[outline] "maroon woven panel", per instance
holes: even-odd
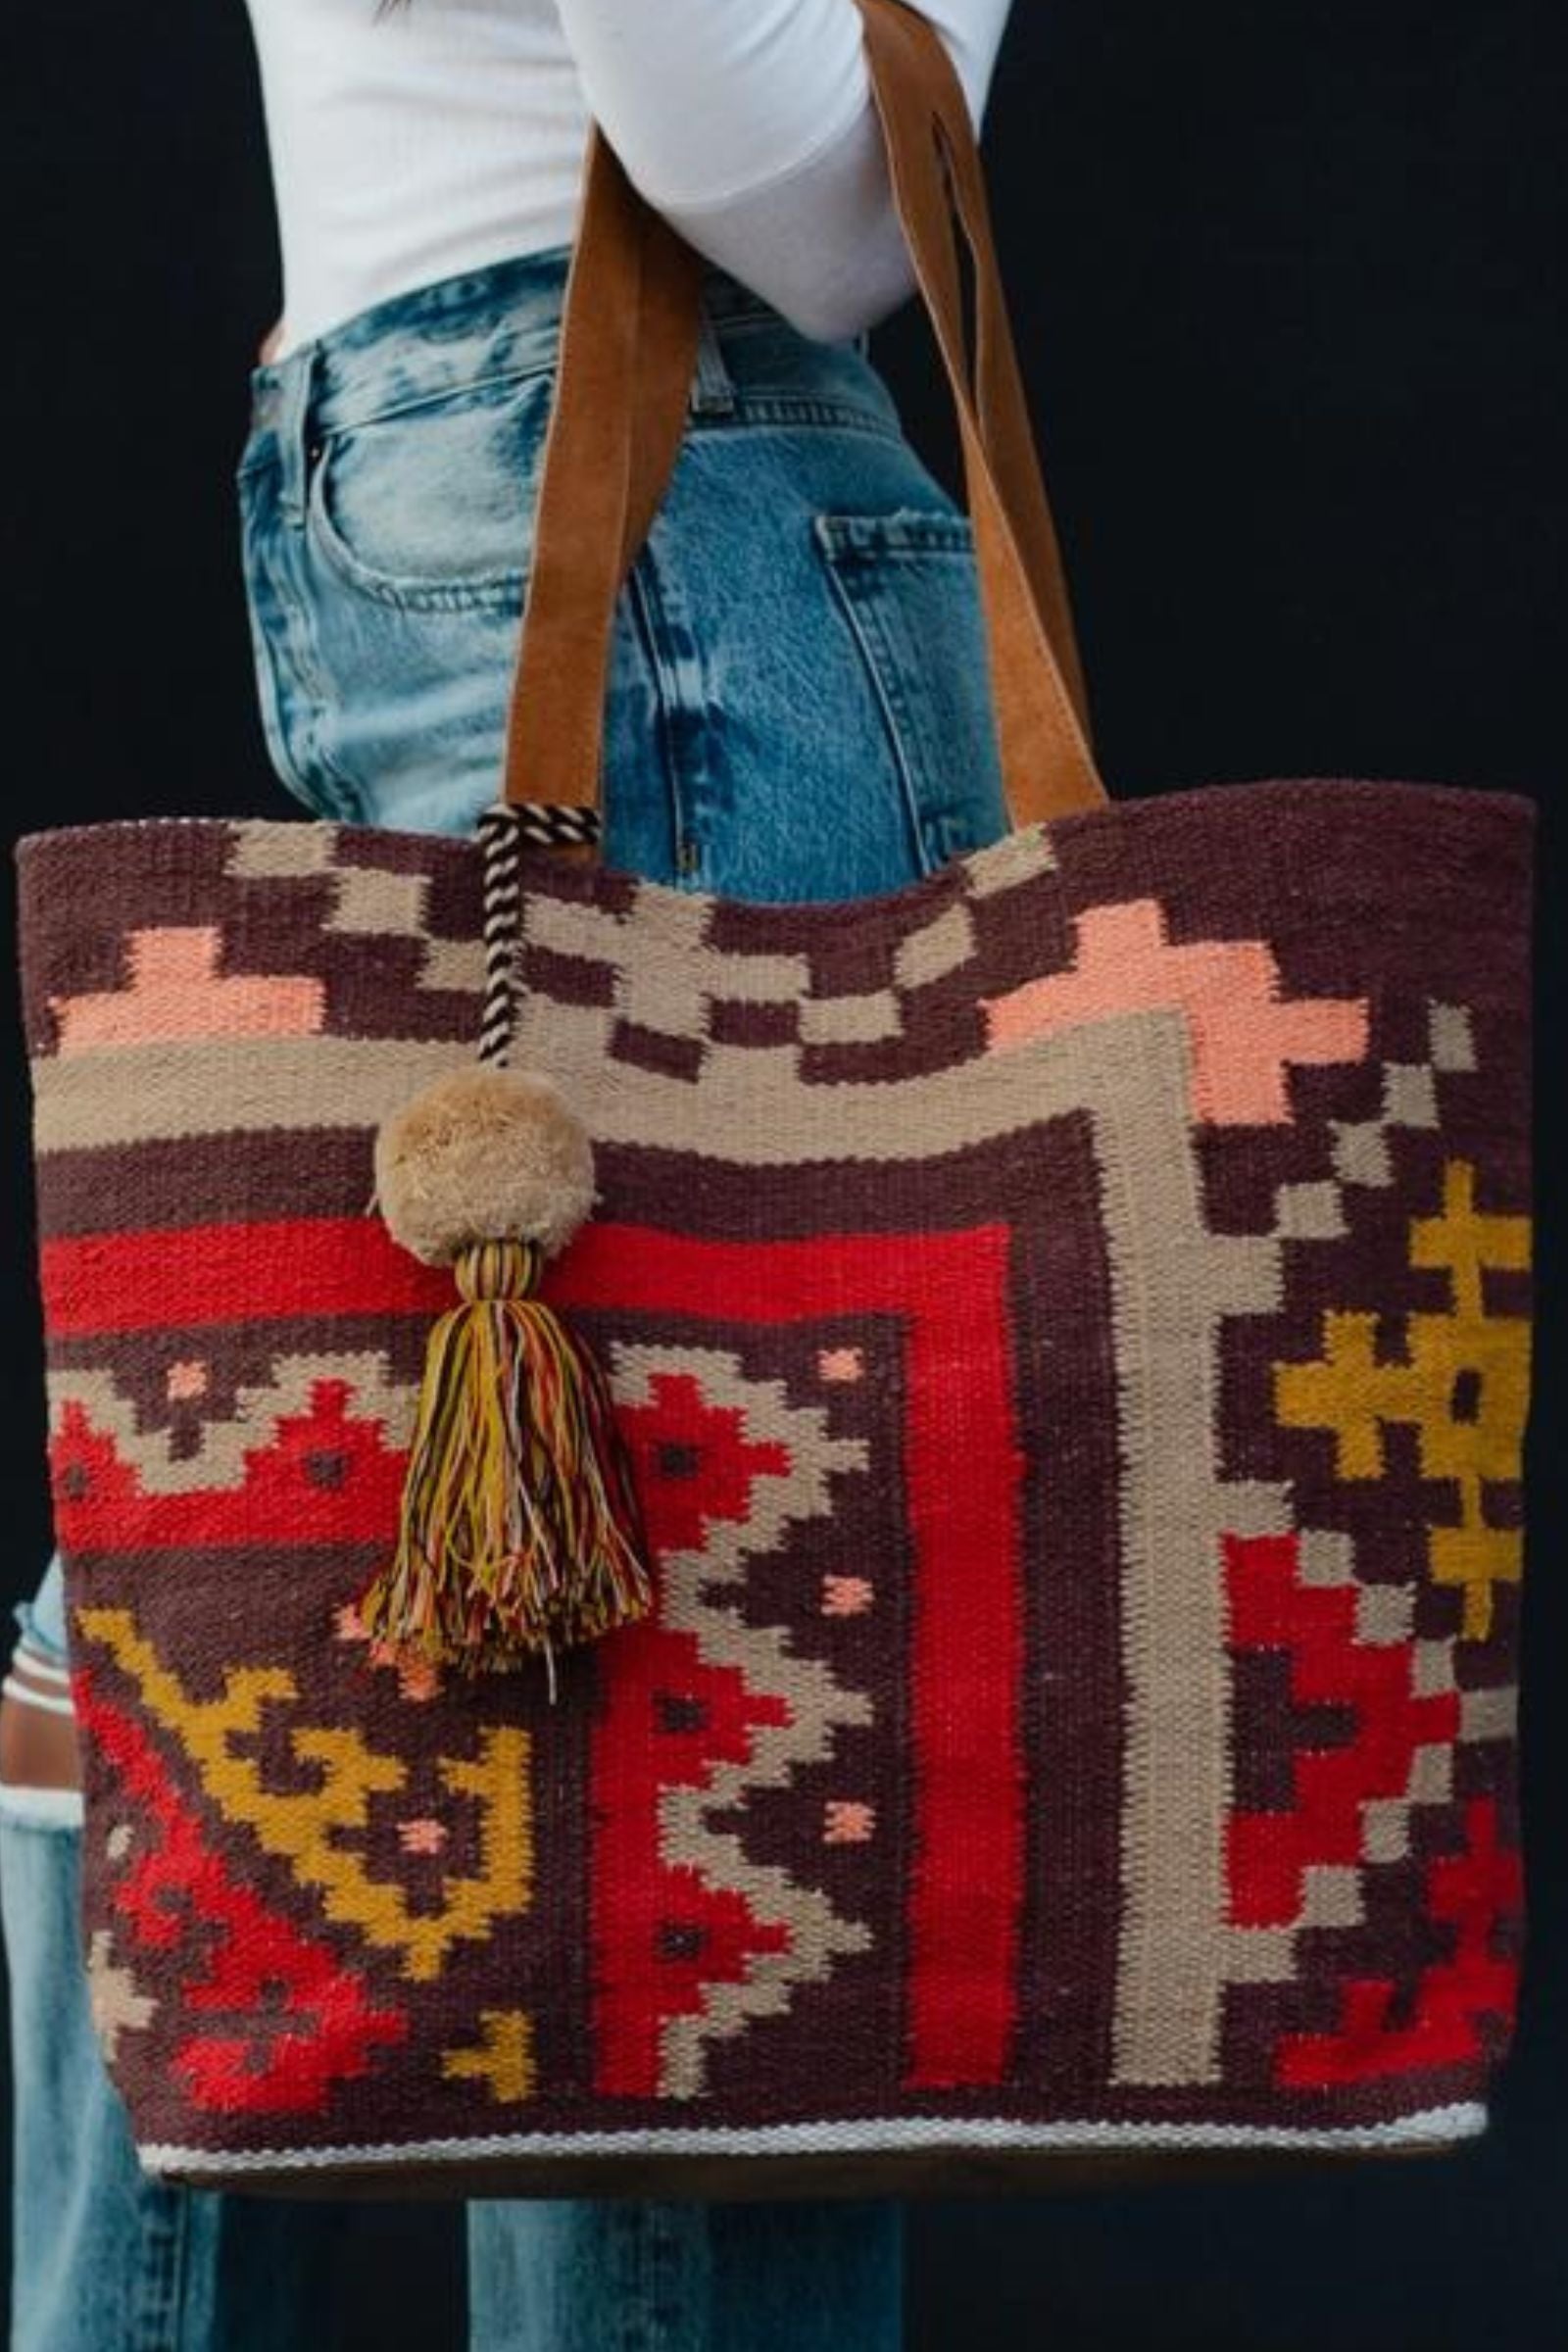
[[[98,2029],[148,2164],[196,2176],[441,2163],[1209,2145],[1396,2145],[1472,2132],[1511,2027],[1521,1932],[1513,1713],[1528,1352],[1528,804],[1433,788],[1306,782],[1187,794],[1015,832],[900,892],[840,906],[741,905],[529,856],[517,1064],[553,1074],[596,1139],[600,1205],[546,1285],[610,1369],[658,1558],[657,1615],[564,1660],[558,1704],[534,1672],[444,1685],[367,1642],[352,1600],[390,1541],[425,1334],[450,1286],[398,1251],[368,1207],[375,1122],[472,1050],[480,991],[477,853],[465,844],[306,824],[156,823],[39,836],[21,853],[58,1526],[68,1561],[74,1695],[87,1740],[86,1934]]]

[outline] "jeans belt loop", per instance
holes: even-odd
[[[279,501],[280,515],[293,528],[303,528],[313,455],[311,438],[315,430],[316,346],[310,342],[282,362],[277,428],[281,464]]]
[[[717,328],[705,303],[701,318],[697,363],[689,405],[689,414],[694,416],[734,415],[737,405],[737,393],[722,348]]]

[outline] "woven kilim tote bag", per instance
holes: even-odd
[[[645,881],[596,856],[603,691],[612,610],[674,463],[695,346],[697,267],[595,139],[574,262],[498,808],[476,844],[308,822],[152,821],[38,834],[20,850],[57,1512],[87,1793],[83,1930],[98,2034],[151,2173],[289,2193],[725,2193],[1029,2180],[1050,2166],[1440,2148],[1478,2132],[1512,2024],[1522,1933],[1514,1710],[1529,1327],[1528,989],[1532,809],[1511,796],[1319,778],[1107,803],[1091,760],[1072,636],[1003,306],[967,114],[935,35],[895,0],[864,0],[866,36],[903,219],[959,405],[1012,829],[897,890],[845,904],[743,902]]]

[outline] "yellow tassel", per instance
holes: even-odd
[[[599,1360],[534,1293],[546,1252],[536,1241],[480,1242],[461,1251],[453,1265],[463,1301],[441,1317],[431,1333],[394,1555],[367,1586],[358,1607],[368,1633],[403,1653],[471,1672],[509,1669],[542,1652],[555,1690],[555,1652],[646,1615],[653,1601],[634,1480]]]

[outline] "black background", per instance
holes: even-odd
[[[1103,770],[1116,793],[1290,774],[1392,776],[1531,791],[1541,801],[1541,1286],[1525,1703],[1531,1939],[1523,2023],[1487,2139],[1461,2155],[1226,2184],[919,2206],[912,2230],[910,2343],[919,2351],[1141,2346],[1151,2352],[1556,2352],[1568,2346],[1568,2080],[1565,2045],[1563,1627],[1565,1323],[1553,1119],[1564,1043],[1562,746],[1565,350],[1561,277],[1568,49],[1561,8],[1515,0],[1019,0],[992,109],[989,143],[1004,260],[1079,609]],[[252,47],[240,0],[56,0],[49,10],[6,12],[0,36],[5,236],[5,811],[10,832],[114,814],[293,810],[270,770],[256,714],[230,480],[246,423],[248,368],[278,304],[270,195]],[[461,2342],[461,2254],[450,2211],[367,2207],[346,2222],[321,2286],[320,2344],[441,2347]],[[29,1261],[24,1086],[13,1002],[0,1008],[7,1588],[31,1591],[45,1551],[39,1343]],[[878,339],[915,436],[946,470],[950,444],[920,337],[906,318]]]

